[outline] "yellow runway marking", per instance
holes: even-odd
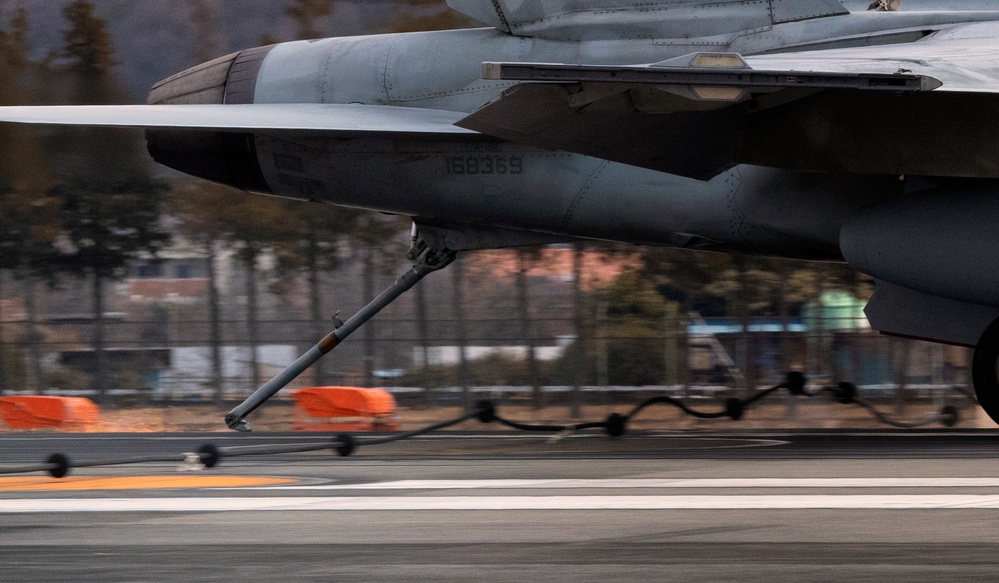
[[[62,479],[43,477],[0,478],[0,491],[78,491],[101,490],[131,490],[229,488],[287,485],[298,483],[296,479],[259,477],[217,476],[128,476],[126,477],[69,477]]]

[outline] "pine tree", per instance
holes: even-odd
[[[292,4],[285,9],[285,14],[296,22],[297,28],[297,38],[306,40],[319,38],[324,35],[324,30],[320,28],[320,21],[331,16],[333,12],[333,0],[294,0]]]
[[[34,132],[22,126],[4,124],[0,129],[0,143],[4,143],[4,155],[0,157],[0,270],[5,270],[21,281],[28,320],[23,339],[29,346],[30,380],[19,387],[35,391],[40,390],[41,350],[36,323],[38,319],[35,298],[39,277],[52,278],[53,272],[54,242],[58,234],[56,208],[44,194],[52,184],[48,166],[41,143]],[[5,27],[0,30],[0,105],[19,105],[31,100],[23,86],[34,71],[30,64],[28,39],[29,25],[26,9],[21,8],[14,11]],[[10,362],[0,365],[4,383],[9,380]]]
[[[244,281],[247,303],[246,307],[247,339],[250,348],[251,380],[255,388],[261,383],[260,368],[257,359],[257,348],[260,344],[259,309],[259,295],[261,275],[258,269],[259,260],[264,254],[269,252],[293,230],[289,225],[288,215],[278,199],[249,194],[224,186],[200,182],[194,183],[185,183],[177,191],[175,199],[179,213],[184,219],[189,232],[195,233],[205,241],[223,242],[236,250],[236,257],[243,264],[246,274]]]
[[[0,269],[17,269],[33,264],[40,267],[51,248],[55,233],[48,219],[52,218],[43,196],[50,183],[47,166],[41,145],[32,132],[22,126],[5,124],[0,127],[0,140],[4,145],[4,152],[0,159]],[[27,40],[28,24],[26,12],[23,8],[14,12],[5,29],[0,29],[0,105],[22,104],[30,99],[21,86],[29,65]]]
[[[219,298],[216,263],[218,247],[225,238],[225,228],[216,212],[227,207],[233,192],[223,186],[194,179],[186,179],[175,181],[171,194],[172,211],[183,220],[183,228],[185,235],[205,249],[208,278],[209,341],[211,347],[212,379],[215,404],[222,404],[225,392],[225,380],[223,376],[222,352],[221,308]]]
[[[192,241],[203,246],[206,252],[206,270],[208,277],[209,336],[211,368],[211,382],[214,389],[214,402],[221,405],[225,394],[225,379],[223,373],[222,348],[221,307],[218,288],[217,251],[225,233],[212,220],[202,221],[198,220],[206,211],[210,214],[213,210],[200,207],[199,203],[206,191],[216,192],[224,188],[203,182],[179,181],[173,185],[172,198],[175,204],[175,212],[179,212],[183,218],[188,219],[185,223],[187,235]],[[223,51],[224,42],[219,29],[220,3],[212,0],[190,0],[191,21],[196,41],[192,57],[195,63],[203,63],[219,56]]]
[[[388,25],[388,32],[409,32],[429,30],[444,30],[482,26],[477,21],[449,8],[443,0],[405,0],[398,9],[398,14]]]
[[[0,30],[0,50],[6,69],[21,72],[28,63],[28,35],[30,27],[26,8],[20,6],[12,14],[5,30]]]
[[[55,185],[48,194],[58,205],[62,239],[67,245],[62,249],[60,267],[75,277],[89,277],[92,281],[94,321],[93,347],[95,356],[93,384],[103,400],[109,387],[105,362],[105,310],[107,281],[121,276],[130,262],[139,257],[154,254],[169,243],[169,235],[160,227],[160,212],[165,186],[151,178],[142,140],[137,135],[112,129],[94,130],[68,129],[54,132],[51,147],[58,171]],[[64,8],[63,15],[69,27],[63,32],[64,45],[53,73],[79,102],[90,104],[122,102],[125,94],[115,76],[114,48],[105,22],[95,15],[93,4],[86,0],[75,0]]]
[[[196,63],[203,63],[222,56],[224,49],[224,45],[219,28],[220,8],[220,3],[212,0],[189,0],[190,21],[196,41],[192,57]]]
[[[536,247],[517,249],[518,266],[515,276],[515,281],[518,315],[520,322],[520,331],[523,343],[527,349],[528,378],[532,388],[532,399],[534,408],[539,409],[543,406],[539,372],[536,356],[534,333],[532,323],[528,272],[532,263],[536,263],[540,258],[540,248]]]
[[[63,49],[60,56],[70,61],[70,68],[83,75],[105,76],[116,64],[112,39],[106,28],[106,23],[94,14],[94,4],[89,0],[75,0],[63,8],[63,15],[69,27],[63,31]]]

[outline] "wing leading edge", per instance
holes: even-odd
[[[438,136],[449,137],[479,135],[474,131],[453,125],[466,115],[458,112],[385,106],[325,104],[249,104],[245,105],[161,105],[91,106],[20,106],[0,107],[0,122],[35,124],[162,129],[184,129],[241,132],[252,131],[266,132],[277,131],[310,132],[341,136],[384,135]]]

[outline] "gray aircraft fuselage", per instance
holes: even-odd
[[[807,174],[753,166],[739,166],[705,182],[575,154],[544,150],[479,136],[449,140],[417,140],[394,136],[348,139],[257,134],[253,148],[263,181],[245,188],[282,196],[405,215],[437,222],[496,226],[555,235],[827,260],[840,260],[839,233],[844,221],[858,207],[899,195],[906,186],[895,176]],[[284,43],[257,55],[251,87],[246,90],[253,103],[355,103],[471,112],[497,98],[514,83],[482,80],[482,63],[489,60],[605,64],[653,62],[704,50],[734,51],[749,55],[813,45],[827,48],[865,43],[892,42],[926,29],[961,22],[996,19],[996,12],[938,13],[862,12],[838,17],[783,24],[763,30],[731,32],[704,38],[621,40],[611,38],[570,42],[514,36],[492,29],[382,35]],[[191,98],[177,99],[169,82],[155,89],[150,102],[192,103]]]

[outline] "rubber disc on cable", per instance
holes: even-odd
[[[62,454],[51,454],[45,462],[52,465],[48,471],[51,476],[55,478],[60,479],[69,474],[70,464],[68,457]]]
[[[349,457],[356,449],[356,440],[349,434],[341,434],[334,440],[333,449],[342,457]]]
[[[198,453],[200,461],[204,466],[206,468],[212,468],[216,466],[221,457],[219,449],[214,444],[204,444],[199,448]]]

